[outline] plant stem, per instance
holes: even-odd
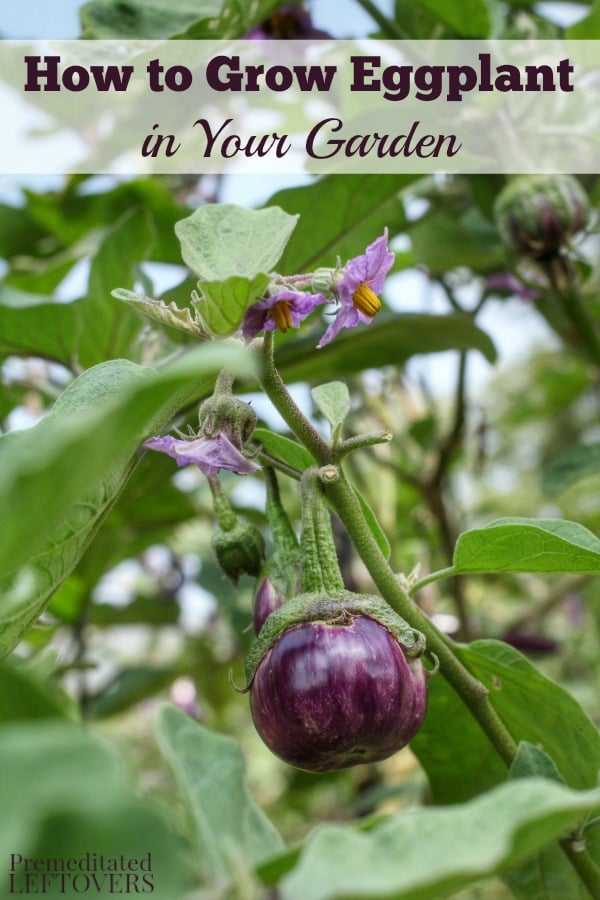
[[[262,449],[257,454],[258,458],[268,467],[281,472],[286,475],[299,482],[302,473],[297,469],[283,462]]]
[[[388,429],[384,429],[380,431],[368,434],[354,436],[343,441],[335,448],[336,458],[340,458],[356,450],[364,448],[369,446],[387,443],[392,439],[392,432]]]
[[[592,898],[596,898],[600,897],[600,870],[590,855],[583,840],[581,843],[570,838],[565,838],[559,842],[560,846],[589,892]]]
[[[227,532],[232,530],[237,523],[237,518],[221,485],[217,475],[207,476],[213,499],[213,506],[216,518],[220,529]]]
[[[321,436],[299,409],[287,391],[275,366],[273,355],[273,332],[266,332],[264,340],[263,351],[263,368],[262,383],[265,391],[272,401],[286,423],[296,436],[321,464],[325,465],[332,462],[332,453],[328,443]]]
[[[507,766],[511,764],[516,752],[515,742],[490,703],[486,689],[462,664],[455,654],[452,642],[442,634],[411,600],[401,586],[375,540],[362,512],[356,496],[340,469],[340,479],[326,486],[326,491],[356,548],[384,599],[413,627],[426,636],[428,652],[437,656],[442,674],[466,704]],[[289,395],[274,365],[272,335],[266,334],[264,347],[263,389],[290,428],[307,447],[321,466],[332,464],[333,451],[314,429]]]
[[[516,752],[516,743],[489,702],[487,690],[462,664],[455,655],[452,642],[435,627],[431,621],[410,599],[401,586],[388,564],[363,517],[358,501],[343,473],[337,482],[326,487],[327,491],[357,550],[383,597],[412,627],[422,632],[426,636],[428,652],[437,656],[442,674],[466,704],[506,765],[510,765]]]
[[[445,578],[455,576],[455,570],[453,566],[451,566],[434,572],[424,577],[417,582],[410,588],[409,593],[411,597],[424,587],[429,584]]]
[[[223,368],[217,377],[213,394],[231,394],[235,378],[235,374],[231,369]]]
[[[302,500],[302,531],[300,544],[301,556],[301,587],[303,593],[318,592],[325,594],[329,591],[340,591],[344,589],[344,584],[340,570],[334,541],[330,515],[325,499],[323,486],[318,477],[318,469],[314,467],[304,471],[301,482]]]

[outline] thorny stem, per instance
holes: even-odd
[[[517,749],[514,740],[491,705],[485,688],[462,664],[454,652],[453,645],[412,602],[400,584],[376,542],[364,517],[357,498],[341,470],[339,480],[326,486],[326,491],[365,565],[384,599],[414,628],[426,636],[428,652],[437,655],[444,676],[466,704],[507,766],[511,763]],[[275,367],[273,356],[273,342],[265,339],[262,384],[264,391],[292,431],[302,440],[321,466],[332,464],[332,450],[316,432],[288,393]]]

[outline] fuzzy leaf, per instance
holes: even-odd
[[[198,338],[207,338],[208,334],[199,323],[194,321],[188,308],[180,309],[173,301],[167,305],[163,300],[154,299],[145,295],[119,288],[111,292],[114,297],[127,303],[162,324],[193,335]]]
[[[291,439],[272,431],[262,428],[257,428],[253,433],[253,439],[264,447],[269,454],[301,472],[315,465],[315,461],[309,452],[302,445]]]
[[[284,843],[274,827],[247,791],[244,779],[242,756],[237,744],[230,738],[216,733],[193,721],[181,711],[171,706],[163,706],[158,717],[156,729],[163,752],[176,777],[195,826],[194,839],[205,869],[215,878],[222,878],[244,865],[249,868],[282,848]]]
[[[330,425],[333,432],[340,427],[343,423],[350,410],[350,396],[346,383],[339,381],[335,381],[315,387],[311,391],[312,397],[316,405]]]
[[[68,387],[56,403],[52,413],[33,428],[0,436],[0,508],[11,511],[4,524],[0,558],[0,655],[12,649],[36,620],[82,556],[136,465],[136,455],[144,439],[164,428],[179,408],[209,392],[217,372],[224,366],[245,366],[247,374],[252,369],[243,351],[212,344],[195,349],[158,372],[123,360],[111,361],[88,370]]]
[[[526,741],[537,746],[552,758],[561,776],[570,787],[583,789],[595,786],[600,765],[600,733],[578,702],[562,687],[543,675],[518,651],[503,642],[491,640],[479,640],[458,649],[457,653],[465,665],[488,688],[490,701],[516,741]]]
[[[254,210],[229,204],[209,204],[199,208],[188,217],[178,222],[175,227],[176,234],[181,244],[183,260],[202,281],[225,281],[233,276],[253,280],[257,275],[269,273],[279,260],[296,225],[298,217],[289,215],[276,206],[261,210]]]
[[[240,326],[247,308],[261,298],[267,287],[269,280],[267,275],[261,273],[251,278],[232,276],[223,281],[198,281],[198,297],[193,300],[194,308],[212,336],[220,337],[232,335]]]
[[[491,876],[531,856],[599,806],[598,792],[576,792],[541,778],[526,778],[504,784],[466,804],[438,809],[424,808],[404,812],[364,832],[340,824],[326,824],[313,832],[301,852],[297,865],[283,879],[279,887],[283,900],[339,900],[353,897],[377,900],[437,900],[462,889],[482,878]]]

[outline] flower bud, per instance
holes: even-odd
[[[199,432],[203,435],[211,438],[221,433],[225,434],[234,446],[241,451],[243,446],[250,438],[256,426],[257,420],[256,414],[250,405],[236,398],[229,393],[215,393],[201,404],[199,412]]]
[[[496,221],[508,249],[518,256],[526,256],[534,260],[547,260],[558,254],[561,249],[569,244],[570,238],[586,226],[589,216],[589,202],[585,192],[577,179],[569,175],[536,175],[515,177],[500,193],[495,204]]]
[[[236,584],[242,573],[257,577],[265,560],[265,545],[261,532],[252,524],[247,522],[243,523],[238,521],[233,528],[226,530],[219,528],[213,535],[211,542],[219,565],[225,574]]]

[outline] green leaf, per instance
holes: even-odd
[[[217,372],[225,365],[251,372],[249,357],[243,351],[214,344],[194,349],[158,372],[122,360],[105,363],[91,369],[75,380],[59,398],[51,414],[33,428],[0,436],[0,508],[12,510],[6,521],[0,553],[0,593],[4,594],[0,609],[0,652],[10,651],[34,622],[85,551],[134,468],[138,449],[145,438],[163,429],[179,408],[209,392]]]
[[[588,530],[577,523],[564,520],[553,520],[518,518],[497,519],[484,527],[461,534],[455,547],[453,564],[456,572],[550,572],[595,573],[600,572],[600,541]]]
[[[565,784],[552,758],[539,747],[526,741],[521,741],[518,746],[517,753],[510,767],[509,777],[514,779],[536,775]]]
[[[171,37],[187,29],[200,19],[219,17],[223,0],[130,0],[126,3],[115,0],[92,0],[80,8],[80,18],[83,38],[92,39],[143,39],[154,40]]]
[[[26,670],[17,661],[5,660],[0,666],[0,724],[22,720],[74,717],[74,703],[57,688],[53,690],[39,679],[33,673]]]
[[[463,0],[459,3],[449,3],[444,0],[417,0],[417,4],[431,13],[444,24],[456,32],[457,37],[468,38],[484,38],[488,36],[491,25],[490,9],[487,0]]]
[[[242,3],[237,0],[138,0],[129,0],[126,4],[117,0],[93,0],[83,6],[80,12],[83,38],[112,39],[127,38],[152,40],[177,37],[188,40],[237,38],[245,35],[256,25],[267,18],[280,5],[279,0],[258,0],[252,4]]]
[[[101,718],[117,714],[130,708],[135,704],[155,694],[171,685],[176,678],[178,673],[171,668],[159,668],[147,666],[137,666],[122,669],[114,679],[99,693],[89,698],[87,712],[91,716],[95,718]],[[118,615],[113,621],[113,626],[119,624]]]
[[[139,209],[122,217],[108,232],[97,249],[91,267],[86,297],[67,303],[53,303],[48,296],[26,293],[5,285],[0,287],[0,354],[34,355],[59,362],[68,367],[89,367],[110,358],[130,355],[133,342],[143,323],[138,311],[113,301],[110,295],[115,283],[134,284],[136,264],[148,259],[155,240],[155,233],[146,211]]]
[[[506,767],[464,703],[442,676],[438,675],[430,679],[428,686],[428,706],[427,715],[421,728],[412,740],[410,746],[426,772],[430,786],[433,802],[439,804],[464,802],[506,780]]]
[[[497,270],[505,266],[505,251],[496,228],[477,211],[472,209],[461,217],[454,212],[441,210],[425,216],[411,227],[410,235],[413,253],[416,263],[426,266],[431,273],[444,274],[456,268],[469,267],[474,271],[483,273]]]
[[[542,488],[548,495],[555,496],[577,481],[588,476],[600,473],[600,443],[595,443],[576,446],[553,461],[543,475]]]
[[[34,356],[61,363],[70,368],[76,361],[80,320],[79,311],[84,301],[61,304],[51,302],[48,296],[25,293],[7,285],[0,285],[0,357],[5,358],[10,355]]]
[[[343,382],[335,381],[315,387],[311,391],[311,395],[316,405],[330,425],[333,433],[340,429],[344,421],[350,410],[350,397],[347,385]]]
[[[360,504],[363,515],[381,551],[387,560],[389,558],[391,551],[389,542],[374,512],[362,494],[353,485],[353,490]]]
[[[258,275],[269,273],[279,260],[296,225],[298,216],[291,216],[276,207],[260,210],[255,210],[228,204],[207,204],[176,224],[175,230],[181,244],[183,259],[202,281],[225,281],[234,275],[252,280]]]
[[[382,234],[387,225],[392,235],[402,230],[407,223],[400,194],[405,188],[418,179],[418,175],[343,175],[332,175],[320,179],[311,186],[284,190],[275,194],[269,201],[270,206],[279,206],[291,213],[300,215],[300,220],[280,261],[279,270],[287,275],[311,271],[320,266],[334,266],[338,255],[343,263],[352,257],[364,253],[366,247]]]
[[[111,291],[112,296],[129,304],[151,318],[160,323],[192,335],[197,338],[207,338],[208,335],[197,318],[193,319],[189,308],[179,308],[174,301],[167,304],[162,300],[151,298],[144,295],[120,288]]]
[[[253,439],[264,447],[269,454],[301,472],[315,465],[315,461],[309,451],[295,441],[264,428],[257,428],[253,433]]]
[[[315,335],[285,341],[277,348],[277,366],[287,382],[320,379],[339,376],[340,371],[346,375],[387,365],[401,365],[414,355],[447,351],[451,349],[477,349],[490,361],[495,360],[495,350],[491,339],[468,319],[459,315],[437,316],[415,314],[379,315],[371,325],[343,330],[333,342],[316,351],[317,339]]]
[[[222,281],[209,282],[205,281],[198,282],[198,297],[193,300],[194,307],[200,319],[212,335],[219,337],[231,335],[238,329],[242,322],[246,309],[262,297],[269,283],[269,277],[265,274],[259,274],[252,278],[232,276]]]
[[[137,310],[127,305],[115,303],[110,294],[116,283],[126,288],[132,287],[136,278],[138,265],[148,259],[157,238],[149,215],[142,207],[122,217],[105,237],[92,260],[86,297],[80,308],[78,354],[80,365],[88,367],[112,358],[129,357],[133,340],[141,329],[143,322]]]
[[[596,786],[600,760],[600,733],[575,699],[564,689],[543,675],[520,653],[505,643],[491,640],[481,640],[457,649],[458,655],[470,671],[488,688],[490,701],[516,741],[526,741],[537,746],[552,758],[561,776],[570,787],[581,789]]]
[[[160,711],[157,722],[157,734],[164,754],[176,777],[194,824],[196,845],[206,870],[215,878],[229,875],[242,864],[250,868],[283,848],[283,842],[273,826],[249,794],[244,782],[243,761],[239,748],[232,739],[213,732],[193,721],[181,711],[171,706],[164,706]]]
[[[566,31],[566,36],[568,40],[596,40],[600,38],[600,3],[595,0],[591,5],[591,10],[589,14],[572,25]]]
[[[219,39],[242,38],[255,26],[261,23],[280,7],[280,0],[257,0],[253,4],[242,3],[237,0],[223,0],[219,16],[202,19],[189,27],[185,33],[176,36],[188,40],[208,39],[221,38]]]
[[[529,900],[534,897],[549,900],[587,900],[589,895],[575,871],[569,863],[559,846],[556,844],[543,849],[535,858],[511,869],[502,876],[518,900]],[[536,746],[524,741],[519,744],[517,754],[511,766],[509,778],[513,779],[537,775],[563,783],[559,773],[552,759]]]
[[[39,859],[85,859],[87,853],[94,852],[107,858],[146,859],[149,853],[154,889],[151,896],[166,900],[178,900],[183,894],[183,861],[174,835],[166,821],[150,803],[138,800],[124,776],[127,767],[101,744],[74,725],[39,722],[6,726],[0,729],[0,768],[11,776],[4,779],[2,801],[3,814],[0,829],[0,883],[7,885],[12,853]],[[20,875],[15,881],[15,887],[24,888]],[[99,896],[111,896],[106,885]],[[57,897],[61,893],[53,889],[47,896]],[[125,880],[122,875],[120,887],[124,888]],[[138,887],[141,894],[143,885],[140,880]]]
[[[367,897],[371,900],[436,900],[526,859],[598,807],[599,799],[597,792],[578,793],[541,778],[528,778],[502,785],[463,805],[438,809],[416,809],[395,816],[367,832],[361,832],[342,825],[325,825],[317,829],[308,840],[294,869],[284,877],[279,887],[283,900],[336,900],[353,897]]]

